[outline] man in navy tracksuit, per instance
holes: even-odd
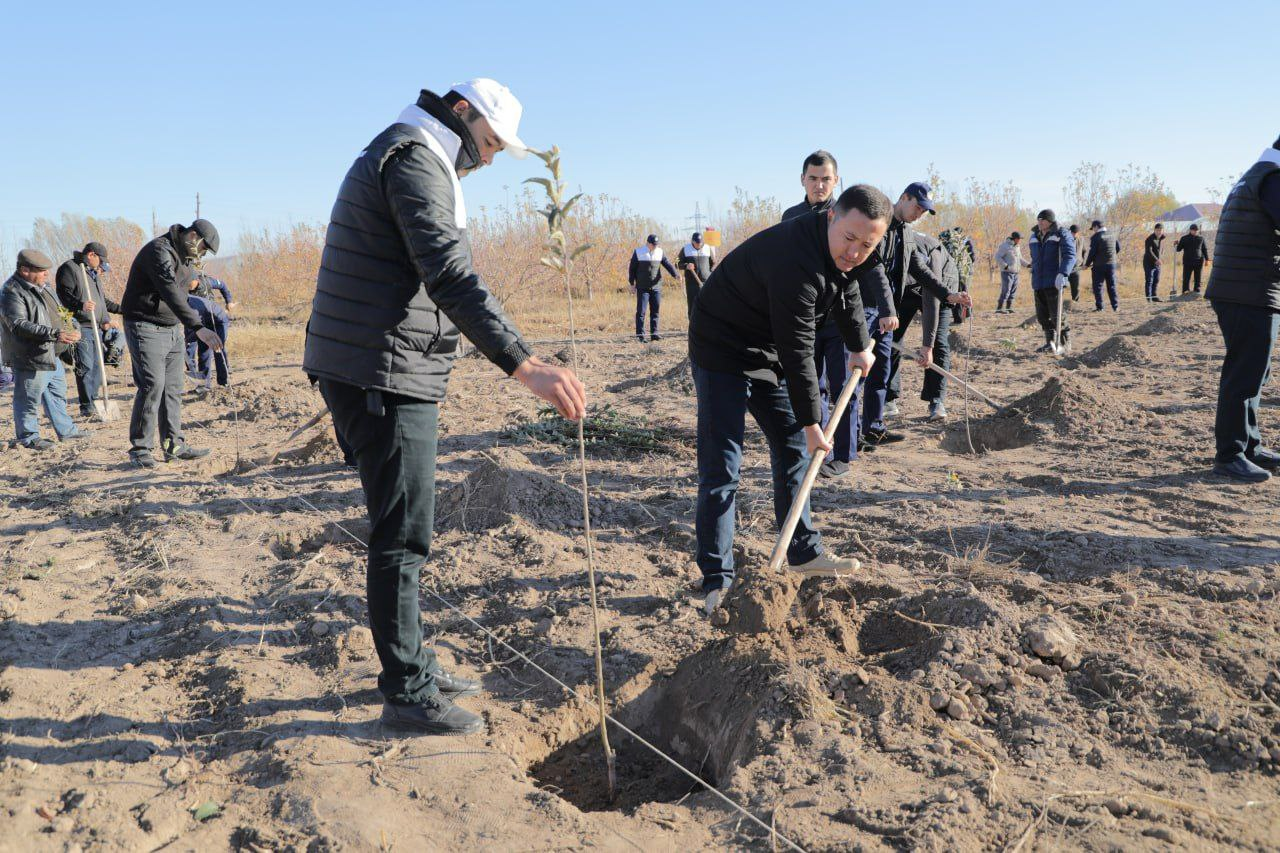
[[[1222,211],[1216,243],[1216,258],[1205,293],[1216,314],[1226,348],[1221,374],[1215,423],[1216,451],[1213,473],[1246,482],[1262,482],[1280,467],[1280,454],[1262,446],[1258,415],[1262,387],[1268,383],[1272,350],[1280,328],[1280,137],[1243,175],[1229,194]]]
[[[1076,246],[1069,231],[1058,224],[1054,212],[1046,208],[1037,215],[1037,228],[1032,229],[1030,241],[1032,287],[1035,299],[1037,317],[1045,336],[1045,344],[1036,351],[1059,354],[1058,344],[1065,351],[1069,350],[1069,328],[1063,318],[1060,341],[1055,342],[1055,332],[1059,317],[1060,292],[1068,283],[1068,275],[1076,264]]]
[[[630,289],[636,296],[635,331],[637,340],[644,342],[644,318],[647,309],[649,315],[650,337],[652,341],[659,341],[659,319],[661,300],[662,273],[664,268],[673,279],[678,277],[675,268],[665,256],[659,245],[657,235],[651,234],[647,236],[646,244],[633,252],[628,266],[628,280]]]
[[[1158,287],[1162,263],[1162,243],[1165,238],[1163,226],[1160,222],[1154,225],[1153,233],[1146,238],[1144,245],[1143,267],[1146,299],[1150,302],[1162,302],[1158,295]]]
[[[889,282],[877,251],[856,273],[867,327],[872,337],[876,368],[890,353],[888,336],[898,324]],[[815,336],[815,360],[821,403],[821,425],[825,428],[832,414],[831,407],[850,375],[848,363],[849,355],[837,323],[829,317],[818,329]],[[806,194],[804,200],[783,212],[782,222],[806,215],[825,215],[835,203],[835,189],[839,181],[837,160],[826,150],[818,150],[807,156],[803,162],[801,181]],[[833,440],[833,448],[820,469],[821,476],[828,479],[846,476],[851,461],[857,458],[861,428],[859,394],[866,394],[866,383],[851,399],[848,409],[839,415],[841,419]],[[879,402],[883,406],[883,388]]]
[[[1090,229],[1092,233],[1089,250],[1084,268],[1092,268],[1092,287],[1095,300],[1095,312],[1104,311],[1103,296],[1104,284],[1113,311],[1118,311],[1118,300],[1116,270],[1121,247],[1117,238],[1109,232],[1100,220],[1093,220]]]

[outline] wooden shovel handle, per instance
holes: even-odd
[[[789,544],[826,455],[826,451],[819,448],[812,456],[799,490],[791,506],[773,550],[769,565],[770,570],[776,571],[781,568]],[[824,431],[824,437],[827,444],[831,444],[842,417],[864,372],[859,369],[855,369],[844,385],[831,410],[827,427]]]

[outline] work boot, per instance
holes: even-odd
[[[1212,469],[1214,474],[1242,482],[1257,483],[1264,482],[1272,478],[1271,472],[1244,458],[1236,458],[1229,463],[1215,462]]]
[[[1036,353],[1052,353],[1055,351],[1054,342],[1054,333],[1050,331],[1045,331],[1045,341],[1044,345],[1036,349]]]
[[[819,476],[825,479],[834,479],[843,477],[847,475],[850,468],[849,463],[828,457],[821,465],[819,471]]]
[[[877,446],[900,442],[906,438],[903,434],[889,431],[885,429],[867,429],[864,436],[867,443]]]
[[[1154,302],[1158,303],[1164,301],[1159,297],[1154,295],[1151,299],[1152,302]]]
[[[900,412],[899,408],[896,402],[891,400],[886,402],[882,410],[882,415],[885,417],[895,417],[899,416]]]
[[[837,577],[850,575],[858,571],[861,567],[860,561],[855,558],[843,558],[835,557],[827,552],[823,552],[813,559],[800,565],[789,565],[786,570],[791,574],[800,576],[806,579],[817,577]]]
[[[1004,301],[998,301],[996,311],[996,313],[1004,313]]]
[[[129,455],[130,461],[133,466],[142,469],[153,469],[157,467],[157,463],[152,454],[148,451],[131,451]]]
[[[706,593],[704,604],[704,613],[709,617],[719,608],[723,599],[725,593],[725,589],[715,589]]]
[[[476,734],[486,730],[483,718],[456,705],[442,695],[428,696],[416,704],[402,705],[384,701],[381,724],[388,729],[417,734],[457,735]]]
[[[942,421],[946,419],[947,413],[944,402],[940,397],[931,401],[929,405],[928,418],[929,421]]]
[[[479,694],[483,689],[481,682],[454,675],[441,670],[434,673],[434,681],[435,685],[442,695],[451,700],[457,698]]]
[[[876,445],[872,444],[865,439],[860,437],[858,441],[857,450],[859,454],[874,452],[876,449]]]
[[[1257,447],[1252,453],[1246,454],[1246,458],[1255,465],[1269,471],[1275,471],[1280,468],[1280,454],[1267,448],[1261,447]]]
[[[186,461],[198,459],[208,455],[210,450],[206,448],[194,448],[185,443],[178,445],[171,439],[167,444],[164,450],[164,456],[166,463],[175,460],[181,460]]]

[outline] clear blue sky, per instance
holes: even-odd
[[[807,151],[826,146],[840,158],[842,177],[894,188],[920,177],[932,162],[946,179],[1010,179],[1023,188],[1027,206],[1058,205],[1065,176],[1082,160],[1153,167],[1182,201],[1206,200],[1205,188],[1241,170],[1280,133],[1280,89],[1274,75],[1280,2],[1148,3],[674,3],[299,3],[259,1],[180,4],[20,3],[5,11],[6,55],[0,110],[7,124],[0,147],[0,243],[28,234],[32,218],[70,211],[102,216],[123,215],[149,227],[153,207],[162,225],[192,218],[194,193],[230,243],[244,229],[325,220],[339,181],[356,153],[425,87],[442,91],[464,78],[489,75],[509,85],[526,105],[522,136],[534,146],[561,145],[569,179],[589,192],[606,192],[675,228],[699,202],[726,206],[735,186],[788,202],[799,196],[798,167]],[[541,164],[503,158],[463,182],[470,209],[498,204]]]

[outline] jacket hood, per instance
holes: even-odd
[[[481,159],[474,139],[466,125],[460,118],[441,98],[431,91],[423,89],[416,103],[417,106],[460,138],[461,145],[455,159],[455,169],[460,172],[474,169],[481,165]]]

